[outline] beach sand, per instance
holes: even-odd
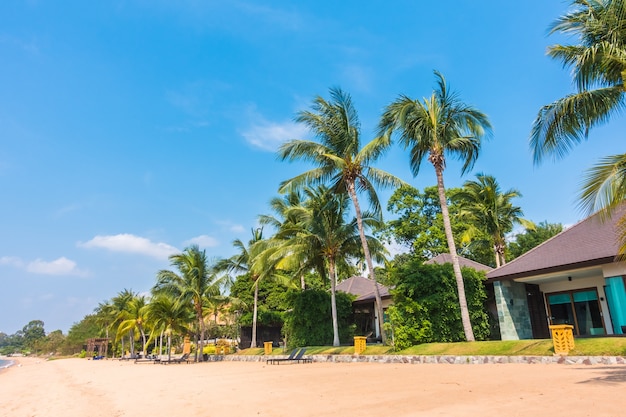
[[[267,365],[263,362],[218,362],[172,365],[137,364],[116,360],[63,359],[50,361],[34,358],[16,358],[17,365],[3,371],[0,375],[0,415],[13,417],[186,416],[355,416],[359,417],[414,416],[566,416],[626,416],[623,396],[626,391],[626,366],[543,364],[453,365],[431,364],[326,363]]]

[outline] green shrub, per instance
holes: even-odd
[[[465,340],[460,311],[456,282],[451,264],[439,265],[424,265],[417,258],[405,263],[391,273],[396,287],[391,292],[395,304],[388,309],[396,349],[404,349],[415,344],[437,342],[456,342]],[[484,274],[469,268],[463,268],[462,272],[464,280],[466,297],[472,326],[476,340],[486,340],[490,332],[489,319],[484,304],[486,297],[484,285]]]
[[[290,311],[286,312],[284,330],[289,347],[331,345],[333,341],[333,333],[331,309],[331,297],[329,292],[318,289],[306,289],[308,290],[290,293],[289,300],[291,307]],[[336,298],[339,336],[341,343],[352,343],[355,327],[352,321],[352,296],[342,292],[336,292]]]

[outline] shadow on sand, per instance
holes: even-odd
[[[596,383],[607,384],[611,384],[626,383],[626,366],[616,366],[612,367],[602,368],[597,370],[598,377],[593,378],[583,381],[579,382],[579,384]]]

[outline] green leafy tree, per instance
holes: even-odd
[[[104,331],[99,323],[95,314],[88,314],[80,321],[73,324],[70,328],[66,337],[62,350],[62,354],[78,354],[83,348],[88,338],[104,337]]]
[[[389,138],[385,136],[378,137],[361,147],[361,134],[358,116],[350,95],[339,89],[330,89],[330,101],[318,96],[313,101],[310,111],[302,111],[296,116],[296,121],[305,125],[313,132],[319,141],[293,140],[282,145],[279,150],[279,157],[283,160],[304,160],[312,163],[317,167],[281,183],[279,191],[284,192],[307,185],[327,184],[335,192],[348,193],[355,211],[360,240],[371,280],[376,281],[375,271],[363,224],[362,213],[358,196],[359,192],[365,192],[372,206],[374,215],[381,216],[380,204],[376,191],[377,187],[401,186],[402,181],[390,174],[371,166],[386,151],[390,144]],[[383,313],[381,297],[376,284],[375,296],[383,342],[386,343],[386,336],[383,329]]]
[[[422,256],[425,261],[438,255],[449,251],[445,235],[437,187],[425,187],[423,192],[409,185],[400,187],[394,191],[388,202],[387,210],[395,215],[394,219],[386,222],[385,227],[381,233],[382,237],[389,242],[397,242],[406,247],[410,248],[412,253]],[[455,195],[462,189],[458,188],[446,189],[449,211],[451,218],[451,225],[457,249],[457,254],[484,264],[489,264],[482,248],[468,247],[461,239],[470,226],[458,218],[459,207],[455,202]]]
[[[197,352],[202,352],[205,335],[204,309],[206,297],[219,294],[221,287],[226,281],[217,275],[214,265],[208,259],[204,250],[200,250],[197,245],[192,245],[184,250],[182,254],[174,254],[169,257],[172,266],[176,267],[179,273],[168,270],[160,270],[157,275],[157,283],[153,289],[154,294],[165,293],[189,302],[193,307],[199,332],[198,347]],[[201,354],[197,358],[200,363],[203,359]]]
[[[505,254],[507,246],[505,236],[512,231],[515,224],[520,224],[527,229],[532,229],[536,226],[531,222],[521,217],[523,213],[521,208],[513,205],[511,200],[522,196],[519,191],[512,189],[502,192],[495,177],[479,173],[476,180],[466,181],[460,192],[456,194],[455,199],[459,202],[461,209],[459,215],[460,219],[467,221],[473,226],[467,230],[465,235],[468,240],[486,234],[489,238],[490,245],[493,249],[496,265],[498,267],[506,263]]]
[[[509,261],[518,257],[532,249],[547,240],[563,231],[563,227],[561,223],[551,224],[544,221],[536,225],[535,229],[529,229],[516,235],[515,236],[513,241],[509,243],[508,247],[507,256]]]
[[[590,129],[606,122],[625,109],[624,92],[625,94],[624,77],[626,73],[626,3],[622,0],[573,0],[571,11],[560,17],[551,27],[550,33],[573,35],[579,42],[574,45],[554,45],[548,48],[548,55],[562,62],[564,67],[571,68],[577,91],[541,108],[533,124],[530,140],[530,144],[535,163],[539,163],[547,156],[562,158],[576,145],[587,138]],[[609,215],[623,202],[626,195],[626,154],[607,156],[587,172],[579,204],[589,212],[602,211],[605,216]],[[626,256],[626,227],[620,230],[622,245],[619,253]],[[626,225],[626,216],[620,219],[622,226]]]
[[[431,265],[423,264],[417,256],[392,270],[394,285],[391,291],[395,303],[388,309],[394,333],[395,347],[401,350],[415,344],[435,342],[456,342],[465,340],[465,333],[461,322],[456,281],[452,267],[449,263],[442,265],[435,264]],[[484,304],[487,297],[484,285],[485,275],[470,268],[462,268],[473,332],[478,340],[485,340],[489,335],[489,319]]]
[[[44,322],[40,320],[33,320],[23,327],[22,331],[24,343],[24,347],[34,352],[37,351],[38,345],[44,340],[46,336],[44,326]]]
[[[474,108],[461,102],[455,94],[449,91],[444,78],[439,72],[435,72],[438,86],[431,96],[422,100],[415,100],[403,95],[387,106],[380,122],[381,137],[390,137],[394,132],[398,132],[400,144],[410,150],[410,166],[414,176],[418,174],[423,160],[427,159],[433,165],[437,179],[437,186],[446,237],[458,288],[461,317],[467,341],[474,340],[464,289],[464,285],[458,260],[448,207],[443,175],[446,164],[446,155],[454,156],[464,161],[462,173],[466,172],[473,167],[479,153],[482,139],[491,128],[486,115]]]

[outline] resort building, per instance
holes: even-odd
[[[626,330],[626,293],[625,289],[626,263],[617,258],[619,246],[619,220],[626,211],[624,207],[615,212],[611,218],[605,219],[598,214],[589,217],[548,240],[507,264],[487,273],[488,282],[493,283],[499,324],[502,340],[512,340],[550,337],[549,325],[569,324],[574,327],[573,332],[575,336],[586,336],[624,334]]]
[[[364,277],[358,276],[353,276],[337,284],[336,290],[354,295],[356,298],[353,302],[354,319],[357,327],[357,333],[367,336],[370,342],[381,340],[381,332],[378,324],[375,297],[375,292],[374,281]],[[381,297],[383,312],[392,304],[391,296],[387,287],[377,283]]]

